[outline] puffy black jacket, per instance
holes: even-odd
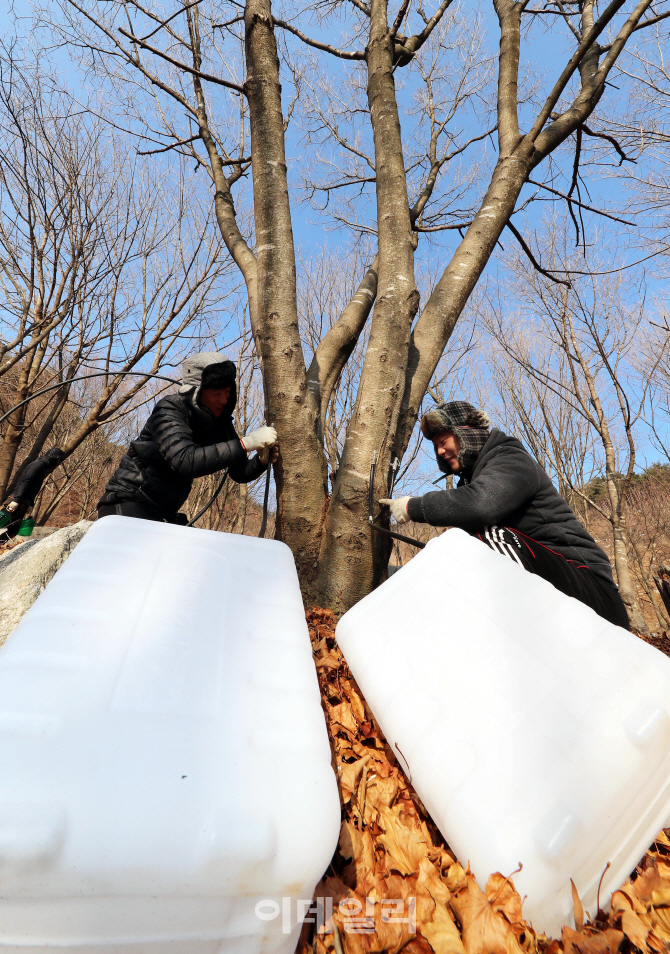
[[[176,394],[161,399],[146,422],[137,440],[133,441],[117,469],[107,484],[99,505],[131,501],[153,506],[161,517],[171,521],[189,495],[193,479],[228,468],[230,477],[239,483],[245,483],[255,479],[267,469],[256,456],[249,460],[234,429],[231,413],[225,413],[217,418],[208,409],[194,406],[189,395]]]
[[[607,555],[595,542],[557,491],[545,471],[527,452],[519,441],[495,428],[478,456],[469,479],[461,480],[455,489],[432,492],[409,500],[408,513],[412,520],[438,526],[455,526],[471,532],[493,525],[501,525],[515,529],[569,559],[589,567],[593,573],[610,585],[614,585],[611,566]]]
[[[32,507],[39,492],[46,478],[58,465],[59,461],[53,461],[43,456],[26,466],[16,481],[8,489],[8,498],[18,501],[26,505],[24,509]]]

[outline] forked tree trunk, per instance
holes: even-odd
[[[322,361],[338,333],[349,343],[359,335],[370,307],[357,305],[325,338],[307,375],[297,321],[294,251],[285,158],[278,64],[270,0],[248,0],[245,13],[246,45],[257,249],[256,306],[251,308],[252,328],[262,361],[268,420],[278,427],[282,452],[275,473],[277,485],[277,537],[286,541],[294,552],[304,591],[337,610],[347,609],[383,578],[390,548],[387,542],[373,536],[368,523],[368,480],[373,457],[378,461],[374,498],[387,495],[392,460],[403,457],[431,378],[456,323],[507,224],[530,171],[570,135],[595,109],[618,52],[610,52],[599,68],[595,43],[623,0],[614,0],[594,26],[588,9],[582,26],[585,38],[552,91],[529,132],[520,134],[517,113],[521,5],[512,0],[494,0],[501,27],[498,96],[499,155],[489,188],[471,224],[413,329],[418,303],[413,267],[414,247],[394,79],[394,38],[388,24],[386,0],[371,0],[370,33],[365,55],[368,69],[368,98],[375,150],[378,247],[377,269],[371,269],[359,290],[363,299],[374,286],[376,297],[364,363],[331,500],[328,496],[319,416],[324,410],[324,396],[343,365],[336,359]],[[555,120],[552,114],[575,68],[581,73],[581,88],[571,105]],[[641,0],[611,50],[619,50],[651,1]]]
[[[521,149],[521,155],[499,159],[490,187],[473,222],[408,338],[401,337],[412,327],[406,300],[404,313],[400,301],[386,313],[388,323],[380,335],[381,343],[374,338],[375,322],[380,311],[380,302],[375,308],[368,349],[354,417],[350,428],[322,542],[318,595],[323,603],[343,610],[367,593],[384,575],[390,551],[388,540],[370,529],[368,521],[368,481],[374,452],[379,461],[376,473],[375,500],[388,494],[393,458],[402,459],[418,415],[419,407],[438,363],[455,324],[486,265],[512,211],[528,174],[530,162]],[[397,365],[404,378],[399,387],[388,364],[394,341]],[[380,224],[379,295],[383,286]],[[376,364],[378,373],[366,377],[365,369]],[[345,459],[350,469],[343,473]],[[395,290],[406,286],[397,282]]]

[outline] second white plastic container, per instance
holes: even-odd
[[[522,864],[513,881],[524,901],[524,914],[537,930],[559,937],[562,924],[572,923],[571,877],[587,910],[595,916],[599,882],[601,907],[627,878],[660,829],[670,822],[670,659],[635,636],[602,620],[593,611],[458,529],[450,529],[431,543],[401,570],[342,617],[337,628],[337,640],[385,736],[438,827],[463,864],[469,863],[482,888],[493,871],[510,875]]]
[[[79,954],[292,954],[308,902],[336,847],[340,823],[339,799],[297,576],[290,549],[279,542],[107,516],[92,527],[0,651],[0,954],[63,951]]]

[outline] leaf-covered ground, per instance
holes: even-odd
[[[307,616],[342,804],[342,825],[338,849],[315,893],[325,913],[325,927],[317,932],[317,917],[304,924],[297,954],[375,954],[379,952],[414,954],[560,954],[607,954],[617,952],[670,953],[670,829],[661,833],[628,882],[613,895],[610,913],[599,912],[595,920],[584,924],[579,898],[575,895],[575,924],[564,927],[560,940],[538,935],[523,918],[521,900],[513,885],[513,872],[493,873],[482,892],[470,872],[459,864],[433,823],[380,732],[334,640],[335,618],[329,610],[313,609]]]

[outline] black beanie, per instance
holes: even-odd
[[[58,447],[52,447],[43,455],[48,464],[55,467],[61,463],[65,458],[65,453]]]
[[[234,386],[236,381],[236,367],[232,361],[228,360],[207,365],[202,372],[200,389],[217,389]]]

